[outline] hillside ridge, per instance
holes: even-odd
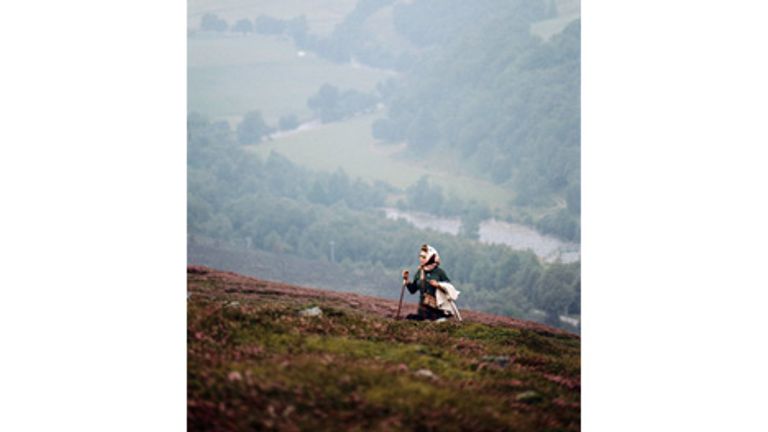
[[[188,274],[196,275],[202,280],[218,280],[227,287],[201,290],[193,285],[187,295],[211,295],[234,294],[259,297],[276,295],[296,298],[309,301],[322,299],[327,301],[338,302],[339,306],[348,307],[384,318],[395,318],[399,302],[379,297],[346,292],[307,287],[265,280],[229,271],[220,270],[201,265],[187,265]],[[576,334],[540,323],[461,308],[461,302],[459,297],[458,304],[464,322],[473,322],[491,325],[531,330],[544,334],[561,335],[568,335],[579,338]],[[401,312],[401,318],[416,311],[418,304],[408,301],[411,296],[406,291]]]
[[[244,430],[299,431],[383,431],[407,430],[430,431],[580,431],[580,336],[540,324],[463,309],[464,321],[422,322],[394,319],[398,301],[349,293],[314,289],[263,280],[191,264],[187,268],[187,422],[189,431],[239,431]],[[415,311],[416,303],[404,303],[403,315]]]

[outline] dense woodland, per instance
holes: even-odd
[[[213,122],[193,112],[188,118],[188,231],[191,236],[219,240],[231,247],[249,248],[322,261],[330,260],[328,245],[334,243],[335,260],[352,267],[365,268],[394,275],[401,269],[414,265],[419,246],[427,240],[440,251],[449,275],[460,287],[464,306],[523,317],[534,308],[548,312],[550,322],[557,323],[556,314],[580,312],[580,264],[542,264],[532,252],[516,252],[506,247],[485,245],[464,237],[417,230],[405,222],[388,220],[378,208],[384,205],[389,194],[408,194],[384,183],[371,184],[351,179],[342,171],[331,173],[313,173],[274,153],[264,160],[250,153],[238,142],[236,132],[225,122]]]
[[[580,21],[573,22],[562,32],[545,43],[529,33],[530,19],[542,17],[535,9],[525,12],[525,5],[511,8],[489,8],[484,16],[473,16],[460,38],[437,32],[424,39],[412,38],[423,43],[443,41],[402,79],[393,84],[387,99],[388,117],[374,124],[373,133],[379,138],[395,142],[406,141],[414,154],[426,157],[435,152],[449,152],[478,175],[514,189],[517,194],[516,206],[547,207],[558,201],[566,202],[562,208],[538,221],[537,228],[569,240],[580,241]],[[443,19],[454,23],[465,22],[460,8],[454,11],[448,8]],[[422,14],[428,14],[427,2],[416,1],[409,7],[415,9],[424,2]],[[483,11],[472,2],[472,9],[477,15]]]
[[[396,47],[384,46],[365,26],[367,19],[384,7],[392,6],[394,0],[361,0],[329,36],[311,35],[304,16],[285,21],[260,15],[251,26],[239,21],[230,31],[254,31],[261,34],[290,36],[298,48],[310,50],[329,60],[344,63],[354,60],[371,66],[402,71],[400,78],[381,83],[375,95],[323,86],[307,103],[322,122],[335,121],[366,110],[381,102],[387,107],[387,116],[372,124],[372,136],[386,142],[407,142],[412,156],[427,159],[437,153],[451,155],[462,168],[514,191],[516,195],[514,206],[531,210],[537,217],[520,222],[532,223],[539,231],[571,241],[580,242],[580,21],[576,20],[546,42],[530,32],[531,23],[556,16],[556,3],[552,1],[479,0],[474,2],[417,0],[394,5],[392,12],[393,27],[409,44]],[[214,15],[208,15],[201,21],[201,29],[222,31],[227,27]]]
[[[298,49],[308,50],[339,64],[352,61],[401,72],[397,77],[380,83],[373,94],[323,84],[306,104],[321,122],[337,122],[384,105],[386,114],[372,124],[371,134],[382,142],[407,143],[406,158],[425,160],[448,156],[463,170],[515,192],[515,202],[502,204],[537,216],[524,220],[542,232],[580,242],[580,23],[578,19],[546,41],[530,33],[531,24],[557,15],[554,1],[479,0],[475,2],[418,0],[397,4],[392,0],[361,0],[332,33],[322,36],[312,34],[303,15],[289,20],[260,16],[252,21],[244,18],[231,25],[211,13],[203,16],[199,30],[215,32],[229,31],[290,38]],[[415,251],[426,241],[440,249],[449,275],[461,287],[463,306],[529,318],[534,310],[546,311],[546,321],[558,325],[557,314],[580,314],[580,264],[543,264],[533,253],[477,243],[479,223],[494,215],[487,206],[460,200],[431,184],[426,176],[403,191],[383,182],[369,184],[339,171],[333,173],[311,172],[274,153],[262,160],[248,151],[246,145],[257,144],[274,131],[298,127],[297,115],[283,116],[276,125],[267,125],[259,111],[250,111],[233,129],[227,122],[210,120],[196,112],[188,116],[188,231],[192,238],[213,240],[234,249],[254,250],[322,262],[334,261],[349,269],[370,268],[373,281],[397,277],[399,270],[415,264]],[[420,231],[404,222],[387,220],[380,208],[394,203],[400,208],[462,218],[459,236]],[[367,20],[384,7],[391,7],[392,26],[406,44],[382,44],[366,25]]]

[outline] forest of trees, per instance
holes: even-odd
[[[425,233],[401,221],[388,220],[378,208],[384,205],[389,194],[402,192],[390,185],[379,182],[372,184],[351,178],[342,171],[331,173],[315,173],[297,166],[273,152],[265,161],[248,152],[238,143],[237,134],[226,122],[213,122],[193,112],[188,118],[188,231],[190,235],[243,245],[262,250],[316,260],[329,260],[328,245],[333,240],[335,247],[335,259],[361,266],[377,266],[394,271],[414,264],[417,249],[427,239],[439,249],[451,278],[461,286],[463,305],[493,312],[523,316],[533,308],[544,310],[555,325],[557,314],[579,312],[579,294],[580,264],[544,264],[531,252],[514,251],[506,247],[481,244],[468,238],[433,232]],[[405,195],[416,193],[415,188]]]
[[[514,190],[516,196],[515,205],[522,208],[551,209],[564,202],[563,208],[548,211],[532,220],[539,231],[576,242],[580,240],[580,20],[576,21],[546,42],[530,33],[532,22],[553,17],[554,2],[522,0],[479,0],[475,2],[418,0],[394,5],[392,15],[394,29],[417,49],[395,52],[381,47],[363,25],[368,18],[383,7],[392,6],[393,0],[361,0],[329,36],[310,35],[304,18],[281,20],[262,16],[257,19],[256,31],[265,34],[288,34],[298,47],[314,51],[324,58],[337,62],[348,62],[353,58],[368,65],[404,71],[402,78],[380,83],[376,96],[324,85],[307,103],[322,122],[335,121],[370,108],[382,100],[387,107],[387,116],[374,122],[371,133],[375,138],[387,142],[407,142],[414,157],[429,158],[432,153],[450,153],[477,175]]]
[[[414,155],[427,158],[434,152],[451,152],[478,175],[515,190],[517,206],[539,208],[550,207],[559,200],[566,202],[565,209],[536,221],[538,229],[572,241],[580,241],[580,22],[576,20],[546,43],[530,33],[529,28],[532,21],[546,17],[551,13],[542,2],[520,2],[502,7],[494,0],[472,3],[457,2],[454,8],[419,0],[395,8],[395,23],[399,31],[414,42],[431,48],[402,80],[392,83],[385,98],[389,115],[373,124],[372,133],[375,138],[396,142],[406,141]]]
[[[324,84],[317,92],[308,99],[307,105],[323,123],[341,120],[352,115],[372,110],[379,100],[377,96],[373,94],[364,93],[359,91],[350,89],[342,91],[335,86],[328,84]]]
[[[426,1],[360,0],[333,32],[323,36],[311,34],[304,15],[288,20],[263,16],[239,19],[232,27],[212,13],[204,15],[199,29],[214,32],[226,31],[290,37],[298,49],[311,50],[330,61],[345,63],[353,59],[368,66],[400,70],[400,75],[379,83],[374,93],[345,90],[326,84],[307,100],[307,105],[322,122],[340,121],[383,103],[387,114],[372,124],[371,135],[382,142],[407,142],[406,157],[428,160],[437,154],[454,158],[466,170],[514,192],[514,204],[539,231],[580,242],[580,25],[578,19],[546,41],[530,33],[532,23],[556,16],[554,2],[529,0]],[[189,235],[311,260],[330,260],[328,244],[335,245],[335,261],[394,272],[414,263],[413,253],[427,236],[443,255],[450,277],[461,285],[464,306],[523,317],[535,309],[544,310],[548,322],[558,325],[557,314],[580,313],[580,264],[543,264],[533,253],[477,243],[480,221],[493,216],[488,206],[462,201],[423,178],[403,191],[385,183],[369,184],[339,171],[332,173],[310,172],[273,153],[263,160],[244,150],[243,144],[257,144],[275,130],[293,129],[300,123],[296,115],[283,116],[274,127],[268,126],[259,111],[250,111],[233,131],[227,122],[213,122],[193,112],[188,119],[188,227]],[[462,218],[459,236],[420,231],[401,221],[388,220],[380,210],[394,195],[398,208]],[[384,48],[365,25],[370,16],[390,6],[393,29],[411,45],[406,49]]]

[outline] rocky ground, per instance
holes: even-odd
[[[463,322],[449,321],[438,323],[395,320],[397,301],[346,293],[312,289],[265,281],[191,265],[188,270],[188,430],[282,430],[286,431],[393,430],[467,430],[572,431],[580,429],[580,337],[536,323],[462,309]],[[405,303],[401,315],[416,311],[416,304]]]

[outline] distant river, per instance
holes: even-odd
[[[580,245],[575,243],[563,241],[548,235],[544,235],[529,227],[520,224],[510,223],[493,219],[481,222],[479,230],[480,242],[491,244],[503,244],[517,250],[531,249],[536,255],[549,262],[559,259],[563,262],[573,262],[580,259]],[[404,211],[392,208],[383,208],[388,219],[402,219],[421,229],[432,229],[441,232],[457,235],[462,222],[457,218],[443,218],[424,213]]]

